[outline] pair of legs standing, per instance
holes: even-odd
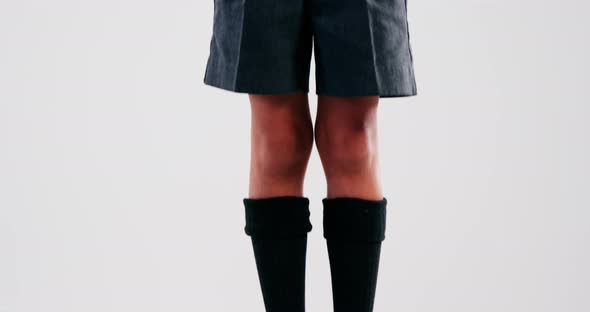
[[[314,142],[318,151],[327,181],[327,197],[337,197],[346,196],[380,200],[383,196],[380,183],[377,132],[377,116],[378,96],[343,97],[318,96],[318,108],[314,127],[310,114],[307,93],[301,91],[278,95],[259,95],[249,94],[251,109],[251,155],[249,189],[249,196],[255,198],[285,195],[302,196],[305,175]]]
[[[315,126],[312,122],[306,92],[293,92],[279,95],[265,95],[249,94],[252,116],[249,197],[244,199],[246,211],[246,233],[251,236],[266,311],[295,312],[305,312],[305,269],[307,234],[311,229],[309,218],[309,201],[303,192],[304,179],[313,144],[317,146],[327,182],[327,193],[324,199],[323,228],[327,244],[330,264],[334,312],[371,312],[373,308],[379,262],[381,242],[384,238],[386,200],[383,196],[380,183],[377,135],[377,114],[378,96],[335,97],[319,95]]]

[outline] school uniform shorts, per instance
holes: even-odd
[[[210,42],[210,49],[204,76],[204,84],[235,92],[258,94],[277,94],[298,91],[308,92],[311,56],[313,51],[315,65],[316,95],[355,96],[377,95],[381,97],[413,96],[417,94],[407,17],[407,0],[214,0],[213,30]]]

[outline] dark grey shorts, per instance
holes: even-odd
[[[417,94],[408,29],[406,0],[214,0],[213,32],[210,43],[210,50],[204,77],[204,84],[236,92],[258,94],[276,94],[297,91],[309,91],[310,62],[313,46],[315,61],[316,95],[348,96],[377,95],[381,97],[413,96]]]

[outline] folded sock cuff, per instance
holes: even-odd
[[[322,199],[323,205],[323,235],[326,239],[333,240],[350,241],[379,242],[385,240],[386,220],[386,208],[387,200],[384,196],[382,200],[374,200],[352,197],[333,197]]]
[[[244,230],[247,235],[254,237],[289,238],[304,235],[311,231],[312,227],[310,221],[309,198],[300,196],[273,196],[275,197],[255,198],[244,198],[245,216],[246,223]]]

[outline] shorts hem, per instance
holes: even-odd
[[[275,95],[299,92],[309,93],[309,88],[295,87],[291,88],[277,89],[268,89],[248,88],[233,86],[225,84],[219,83],[205,79],[202,81],[205,85],[226,91],[236,93],[248,94],[271,95]]]
[[[372,92],[362,93],[343,93],[325,92],[320,92],[316,91],[316,95],[320,96],[329,96],[348,97],[371,96],[378,96],[381,98],[391,98],[410,97],[418,95],[417,90],[412,90],[404,92],[386,92],[376,93]]]
[[[394,98],[407,97],[411,97],[416,96],[419,94],[415,91],[407,93],[388,93],[379,95],[380,98]]]

